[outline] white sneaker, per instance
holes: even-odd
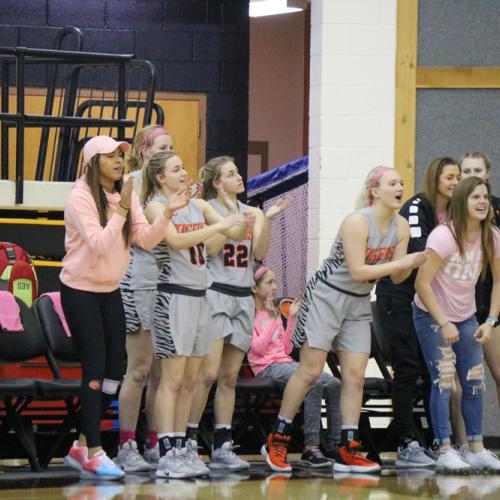
[[[186,443],[186,453],[185,457],[186,465],[191,468],[195,471],[195,476],[201,476],[209,474],[210,470],[209,469],[198,454],[198,445],[196,440],[188,439]]]
[[[144,459],[138,451],[137,444],[134,440],[129,440],[120,447],[119,447],[117,456],[113,461],[122,468],[126,472],[144,472],[153,470],[153,467],[147,462]]]
[[[180,455],[178,450],[174,449],[170,449],[166,454],[160,458],[156,472],[156,477],[163,478],[170,478],[179,479],[191,477],[193,472],[190,468],[185,465],[184,461]]]
[[[468,450],[463,454],[462,459],[467,463],[475,470],[485,470],[497,472],[500,472],[500,461],[497,455],[488,450],[484,449],[478,453],[474,453]]]
[[[227,469],[232,471],[248,469],[250,468],[250,463],[240,458],[232,451],[233,447],[232,441],[228,441],[223,444],[221,448],[213,449],[210,461],[208,465],[210,469]]]
[[[143,456],[146,462],[148,462],[148,463],[156,468],[158,464],[160,456],[159,453],[159,445],[158,443],[155,447],[151,448],[146,448],[144,451]]]
[[[456,450],[452,448],[448,448],[447,450],[441,451],[438,458],[436,462],[436,468],[438,471],[449,472],[465,472],[471,470],[471,466],[461,458]]]

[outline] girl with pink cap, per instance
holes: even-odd
[[[169,204],[150,226],[144,216],[137,196],[133,190],[133,179],[123,182],[124,153],[128,148],[127,142],[119,142],[108,136],[98,136],[88,140],[83,149],[83,159],[87,173],[77,180],[69,196],[65,209],[65,242],[66,254],[62,262],[63,268],[60,275],[62,307],[82,364],[81,407],[82,430],[78,440],[74,443],[65,459],[66,463],[80,471],[83,477],[107,479],[120,479],[124,472],[112,462],[101,447],[100,424],[102,414],[115,396],[123,374],[125,354],[125,319],[119,284],[129,265],[131,244],[151,249],[163,238],[174,210],[184,207],[188,201],[187,190],[181,190],[169,199]]]

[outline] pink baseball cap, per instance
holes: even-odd
[[[117,141],[111,137],[104,135],[93,137],[93,138],[86,142],[83,148],[83,165],[87,164],[96,154],[108,154],[113,152],[119,148],[123,153],[129,149],[129,144],[124,141]]]

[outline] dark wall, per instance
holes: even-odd
[[[234,156],[243,173],[247,171],[249,34],[248,0],[0,0],[0,46],[21,46],[52,48],[55,34],[60,27],[72,25],[81,29],[84,35],[84,50],[114,53],[134,53],[138,58],[149,59],[155,64],[158,73],[157,90],[204,92],[207,96],[207,159],[221,154]],[[29,85],[45,85],[46,72],[29,70],[27,76]]]

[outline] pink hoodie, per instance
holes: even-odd
[[[62,262],[63,268],[59,277],[65,285],[76,289],[95,292],[110,292],[116,290],[130,263],[130,246],[125,245],[122,232],[125,219],[114,211],[122,198],[119,193],[106,193],[111,215],[105,228],[101,226],[96,205],[85,177],[83,175],[75,184],[68,198],[65,209],[65,244],[66,254]],[[158,217],[151,226],[143,214],[137,194],[132,191],[131,212],[132,221],[131,234],[131,242],[148,250],[153,248],[160,242],[164,235],[169,222],[163,215]]]
[[[295,317],[290,317],[287,322],[287,327],[285,331],[280,315],[275,319],[270,318],[266,311],[257,311],[254,324],[254,333],[250,349],[248,353],[247,358],[250,364],[252,371],[256,375],[270,365],[274,363],[285,363],[295,361],[289,356],[293,347],[291,341],[291,337],[296,321]]]

